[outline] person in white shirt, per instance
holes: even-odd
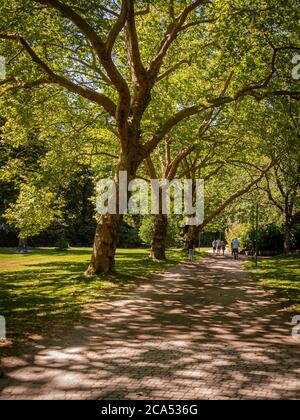
[[[239,242],[237,238],[235,238],[232,242],[232,247],[233,255],[234,259],[238,259],[239,246]]]

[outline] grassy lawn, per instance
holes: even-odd
[[[6,316],[7,330],[7,338],[15,340],[31,334],[47,333],[78,319],[83,308],[88,305],[111,298],[115,294],[122,289],[122,285],[145,279],[149,275],[163,271],[178,263],[187,259],[187,253],[176,250],[167,250],[167,261],[152,261],[148,259],[149,251],[144,249],[119,249],[116,258],[116,270],[114,274],[95,276],[89,278],[83,275],[91,255],[91,249],[85,248],[72,248],[62,252],[51,248],[34,248],[27,254],[20,254],[15,250],[1,248],[0,253],[0,315]]]
[[[261,283],[263,287],[273,292],[275,298],[281,302],[282,306],[290,310],[296,311],[300,311],[300,255],[292,255],[287,257],[283,256],[278,256],[270,258],[263,258],[259,260],[257,271],[253,262],[249,262],[245,263],[246,268],[250,270],[252,275]]]

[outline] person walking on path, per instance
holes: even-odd
[[[217,244],[216,245],[216,240],[213,240],[212,245],[213,250],[213,254],[217,253],[216,252],[216,248]]]
[[[232,242],[232,250],[234,259],[237,260],[239,257],[239,242],[237,238],[235,238]]]
[[[223,256],[225,255],[225,251],[226,247],[225,241],[221,241],[221,248]]]
[[[188,243],[189,260],[189,261],[193,261],[194,255],[195,246],[194,241],[193,239],[190,239]]]
[[[216,241],[217,255],[220,255],[221,249],[221,240],[219,239]]]

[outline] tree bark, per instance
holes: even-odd
[[[167,215],[163,214],[159,214],[155,216],[155,219],[153,233],[153,237],[150,257],[154,259],[161,260],[165,260],[166,258],[165,252],[166,248],[166,237],[167,233],[168,221]]]
[[[111,272],[114,270],[115,262],[115,256],[119,235],[120,226],[123,219],[123,214],[118,214],[119,204],[119,171],[126,171],[128,184],[135,177],[140,161],[142,160],[139,155],[137,147],[135,147],[133,142],[133,146],[127,149],[127,153],[122,152],[115,177],[116,191],[116,206],[117,214],[105,214],[101,215],[100,220],[96,228],[95,238],[94,239],[93,252],[90,264],[86,271],[86,275],[94,275]],[[128,199],[130,195],[128,192]]]
[[[100,221],[97,226],[94,241],[93,252],[90,264],[85,274],[92,275],[96,275],[102,273],[107,273],[113,271],[115,263],[115,255],[119,234],[119,230],[120,224],[123,218],[122,215],[114,214],[115,215],[106,214],[102,215]]]
[[[291,229],[291,225],[288,223],[285,224],[284,239],[284,254],[287,256],[290,250],[290,245]]]
[[[189,226],[188,229],[187,233],[185,237],[185,242],[186,250],[188,247],[188,243],[191,239],[192,240],[196,243],[196,239],[198,230],[197,231],[198,227],[196,226]]]

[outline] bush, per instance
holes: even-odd
[[[291,237],[291,249],[296,250],[296,249],[299,250],[300,248],[300,224],[298,224],[293,227]]]
[[[135,248],[140,246],[141,242],[138,234],[135,228],[127,223],[123,222],[120,229],[120,233],[119,237],[118,246],[122,248]]]
[[[69,248],[69,244],[65,237],[62,237],[58,239],[55,244],[55,247],[60,250],[65,250]]]
[[[178,247],[182,246],[183,242],[182,233],[183,220],[181,215],[171,215],[168,219],[168,226],[166,242],[166,246],[169,247]]]
[[[252,241],[249,235],[250,235],[250,226],[247,224],[238,224],[226,230],[225,234],[225,238],[228,244],[230,245],[233,239],[238,238],[240,245],[241,248],[252,249],[251,242]]]
[[[275,251],[279,252],[283,250],[283,234],[281,230],[275,225],[274,224],[270,224],[260,228],[258,232],[258,246],[259,250],[265,251],[266,250]]]
[[[263,252],[268,251],[281,252],[283,249],[283,233],[279,227],[274,224],[267,224],[269,225],[260,226],[258,230],[257,238],[258,242],[258,250]],[[255,247],[255,229],[246,224],[235,225],[233,228],[227,230],[226,235],[226,240],[230,243],[233,238],[236,237],[240,240],[241,248],[245,248],[245,249],[250,251],[254,251]]]
[[[146,244],[150,246],[150,245],[152,241],[153,228],[154,222],[154,216],[150,215],[151,216],[145,216],[142,221],[139,230],[139,236],[142,241]]]
[[[17,247],[18,245],[18,234],[17,229],[10,225],[6,222],[2,222],[4,223],[0,223],[0,247]]]

